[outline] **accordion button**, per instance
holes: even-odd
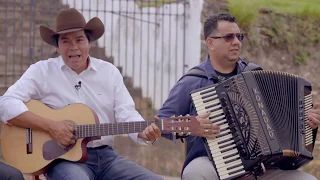
[[[242,148],[243,146],[241,145],[243,145],[242,141],[237,141],[236,144],[238,147]]]
[[[239,141],[240,139],[237,135],[234,139],[235,142]]]
[[[245,150],[244,149],[240,149],[239,152],[241,156],[246,156],[247,154]]]

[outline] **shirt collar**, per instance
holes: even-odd
[[[217,78],[217,75],[214,68],[213,67],[210,60],[210,56],[208,55],[205,61],[200,66],[203,68],[207,75],[208,79]],[[237,71],[239,74],[242,70],[243,69],[241,63],[242,65],[242,61],[240,57],[239,60],[237,62]]]
[[[88,56],[89,62],[87,69],[88,70],[92,69],[96,71],[97,71],[96,65],[95,64],[93,60],[91,59],[93,59],[90,55]],[[58,62],[60,70],[61,69],[64,67],[69,68],[65,63],[63,60],[62,56],[61,55],[58,57]]]

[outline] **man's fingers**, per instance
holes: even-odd
[[[200,128],[205,129],[210,129],[219,130],[220,128],[218,125],[214,124],[212,124],[211,122],[208,124],[203,124],[205,123],[200,124]]]
[[[318,123],[320,119],[320,115],[312,112],[309,112],[308,117],[310,119],[316,123],[317,124],[318,124],[317,121]]]
[[[67,129],[71,132],[74,132],[75,131],[75,127],[71,124],[68,123],[67,125]]]
[[[202,124],[199,126],[203,129],[212,129],[213,125],[212,127],[212,124]]]
[[[150,130],[150,126],[147,126],[149,127],[145,129],[145,133],[146,137],[147,140],[152,139],[152,134],[151,133],[153,132],[149,132],[152,130]],[[152,128],[152,127],[151,126],[151,128]]]
[[[208,113],[199,114],[198,117],[201,118],[205,118],[210,117],[208,116],[212,113],[210,112],[206,112]]]
[[[207,136],[206,137],[206,138],[212,140],[216,138],[216,136],[214,135],[209,135]]]
[[[151,125],[156,134],[157,135],[161,135],[161,132],[159,128],[153,123]]]
[[[154,116],[154,120],[159,120],[161,119],[157,116]]]
[[[307,120],[307,124],[313,129],[314,129],[318,126],[317,125],[313,123],[313,122],[309,120],[308,122]]]
[[[319,103],[315,103],[313,106],[313,109],[318,109],[320,105]]]
[[[206,129],[204,129],[203,132],[204,135],[216,135],[220,133],[220,130]]]
[[[148,126],[148,131],[150,136],[148,137],[150,141],[150,139],[155,139],[156,138],[156,134],[155,130],[154,130],[152,125],[150,126]]]

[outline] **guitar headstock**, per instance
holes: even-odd
[[[201,123],[197,120],[196,116],[191,116],[187,115],[185,116],[174,116],[167,118],[163,119],[163,127],[165,131],[178,134],[181,135],[188,135],[193,132],[194,132],[199,128],[200,124]]]

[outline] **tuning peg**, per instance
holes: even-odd
[[[185,118],[185,121],[188,122],[190,121],[190,118]],[[190,117],[191,115],[190,114],[186,114],[186,117]]]
[[[172,114],[171,119],[172,117],[171,122],[174,122],[175,120],[174,121],[175,115],[173,115]]]
[[[173,132],[172,134],[173,138],[173,141],[176,145],[176,132]]]

